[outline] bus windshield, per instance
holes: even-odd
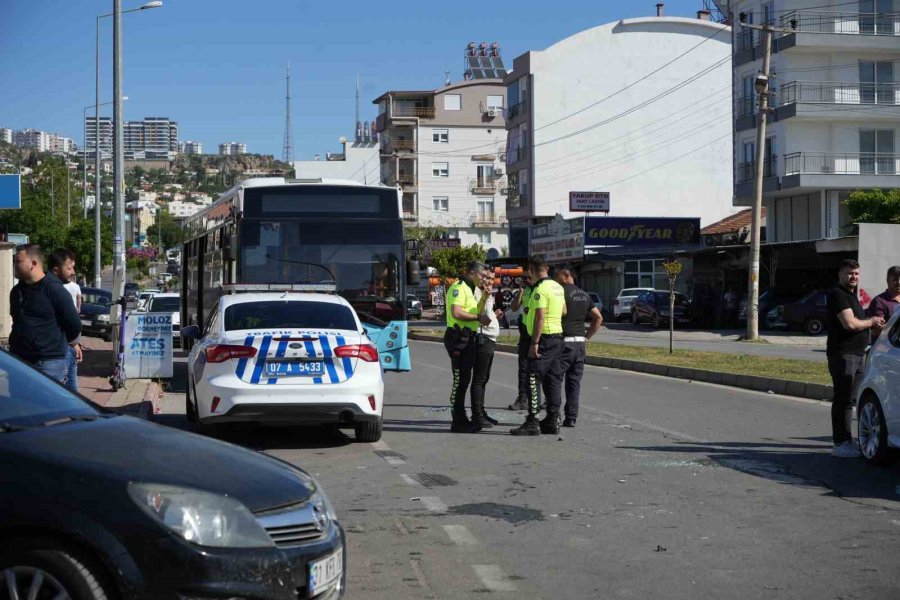
[[[348,299],[363,319],[368,314],[387,321],[402,318],[403,308],[401,297],[401,258],[402,223],[395,222],[355,220],[351,221],[328,221],[313,219],[287,219],[245,218],[240,223],[240,282],[249,283],[335,284],[338,293]]]

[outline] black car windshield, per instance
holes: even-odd
[[[350,309],[343,305],[334,303],[307,301],[272,300],[235,304],[227,307],[225,311],[224,323],[226,331],[252,329],[281,329],[288,328],[357,330],[357,324]]]
[[[150,301],[148,312],[176,312],[180,311],[180,297],[153,297]]]
[[[0,351],[0,433],[13,431],[20,427],[25,428],[39,426],[47,422],[65,417],[88,417],[99,416],[100,412],[83,399],[47,377],[3,351]]]
[[[101,290],[81,288],[82,296],[82,303],[95,304],[105,306],[110,304],[112,298],[111,293]]]

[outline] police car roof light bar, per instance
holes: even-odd
[[[336,284],[244,284],[236,283],[234,284],[222,284],[222,290],[226,293],[249,292],[305,292],[336,293]]]

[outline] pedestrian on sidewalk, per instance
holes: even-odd
[[[826,350],[829,372],[832,378],[834,391],[831,412],[834,445],[832,456],[842,458],[857,458],[863,456],[853,440],[851,431],[852,415],[851,396],[855,379],[861,375],[865,350],[870,340],[870,330],[884,325],[884,318],[877,316],[866,318],[857,296],[860,273],[859,263],[851,258],[841,261],[839,269],[839,285],[828,292],[826,312],[828,334]]]
[[[43,266],[43,256],[40,246],[36,244],[26,244],[16,248],[15,261],[15,273],[20,282],[10,291],[10,302],[13,325],[9,340],[10,352],[46,375],[62,383],[66,380],[69,345],[77,340],[81,330],[81,321],[70,296],[58,278],[45,272]]]
[[[523,286],[518,291],[510,306],[511,311],[521,311],[518,317],[517,324],[519,332],[519,338],[517,347],[518,369],[518,396],[514,403],[508,406],[508,410],[527,410],[530,394],[530,390],[527,364],[531,344],[531,340],[526,327],[525,322],[528,317],[530,297],[533,291],[533,280],[527,271],[523,277]]]
[[[534,256],[529,259],[529,269],[534,285],[529,302],[529,310],[525,321],[530,343],[528,359],[529,391],[528,415],[523,425],[510,431],[513,436],[536,436],[542,433],[554,434],[559,432],[558,418],[561,401],[561,384],[560,361],[563,343],[562,319],[565,314],[565,303],[563,287],[549,277],[549,267],[542,256]],[[539,423],[537,417],[539,410],[539,399],[537,390],[539,385],[543,387],[547,413],[545,419]]]
[[[562,351],[560,369],[564,381],[565,399],[563,427],[575,427],[578,415],[580,384],[583,374],[586,355],[586,342],[597,333],[603,322],[602,315],[587,293],[576,286],[572,269],[565,266],[557,271],[556,280],[563,288],[565,298],[566,314],[563,320],[563,337],[564,345]],[[588,319],[592,322],[586,331],[585,323]]]
[[[486,386],[489,380],[495,351],[496,341],[500,331],[499,318],[502,314],[501,310],[495,308],[495,297],[493,288],[494,274],[492,269],[486,267],[482,273],[481,282],[475,293],[482,316],[489,318],[489,324],[480,324],[479,331],[476,335],[476,356],[471,387],[471,405],[473,426],[483,429],[494,427],[498,422],[487,414],[485,408]]]
[[[80,311],[82,299],[80,286],[74,281],[75,273],[75,255],[69,249],[61,248],[51,253],[48,258],[48,268],[51,274],[58,278],[63,284],[63,286],[72,298],[76,311]],[[82,362],[83,355],[79,337],[76,341],[70,344],[67,356],[66,386],[74,391],[78,392],[78,364]]]
[[[887,321],[900,306],[900,266],[896,265],[889,268],[886,276],[887,286],[886,290],[874,298],[870,303],[866,310],[867,317],[880,317]],[[872,339],[875,340],[880,333],[881,327],[872,329]]]
[[[469,263],[465,271],[456,282],[448,288],[446,300],[446,320],[447,328],[444,335],[444,345],[451,359],[452,379],[451,397],[452,417],[451,433],[473,433],[481,430],[468,419],[465,409],[465,397],[470,385],[476,358],[476,336],[480,325],[489,325],[491,320],[482,314],[475,296],[475,289],[480,283],[484,267],[481,263],[474,261]]]

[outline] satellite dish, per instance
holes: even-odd
[[[495,248],[491,248],[487,251],[487,255],[486,255],[488,260],[497,260],[500,256],[500,255],[499,251]]]

